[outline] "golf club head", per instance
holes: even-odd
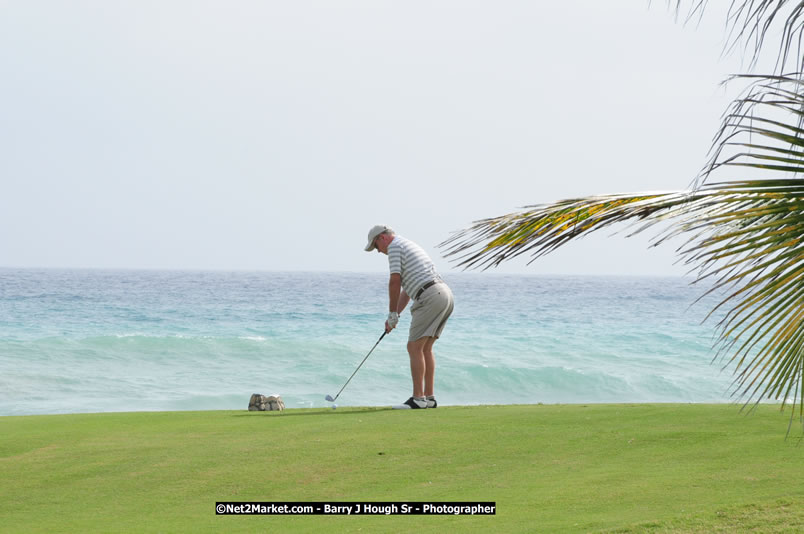
[[[334,402],[335,399],[330,395],[326,395],[325,400],[329,401],[330,402]]]

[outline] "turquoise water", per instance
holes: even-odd
[[[387,274],[56,270],[0,269],[0,415],[149,410],[246,409],[251,393],[280,394],[288,407],[326,407],[325,394],[335,395],[382,333],[387,297]],[[690,305],[703,290],[680,278],[620,277],[561,277],[444,273],[456,297],[455,311],[437,347],[436,395],[441,404],[574,403],[605,402],[726,402],[731,375],[712,364],[714,321],[701,323],[713,302]],[[387,335],[338,399],[339,405],[386,405],[400,403],[410,395],[410,378],[405,343],[410,317],[406,310],[396,331]]]

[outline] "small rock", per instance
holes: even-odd
[[[250,398],[248,410],[251,411],[283,411],[285,407],[284,403],[279,395],[275,395],[267,396],[255,393]]]

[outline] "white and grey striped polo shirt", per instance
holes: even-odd
[[[396,234],[393,241],[388,246],[388,254],[390,273],[397,273],[401,275],[403,289],[413,299],[421,287],[428,282],[435,280],[441,280],[432,261],[425,251],[415,243]]]

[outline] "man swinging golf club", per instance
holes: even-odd
[[[437,407],[434,391],[435,360],[433,348],[453,310],[453,294],[438,274],[431,259],[423,249],[413,242],[395,234],[390,226],[378,225],[369,230],[366,251],[376,250],[388,256],[390,270],[389,289],[389,313],[385,326],[386,334],[394,329],[398,322],[399,316],[412,298],[414,302],[411,308],[412,317],[407,345],[413,386],[413,395],[401,407],[416,409]]]

